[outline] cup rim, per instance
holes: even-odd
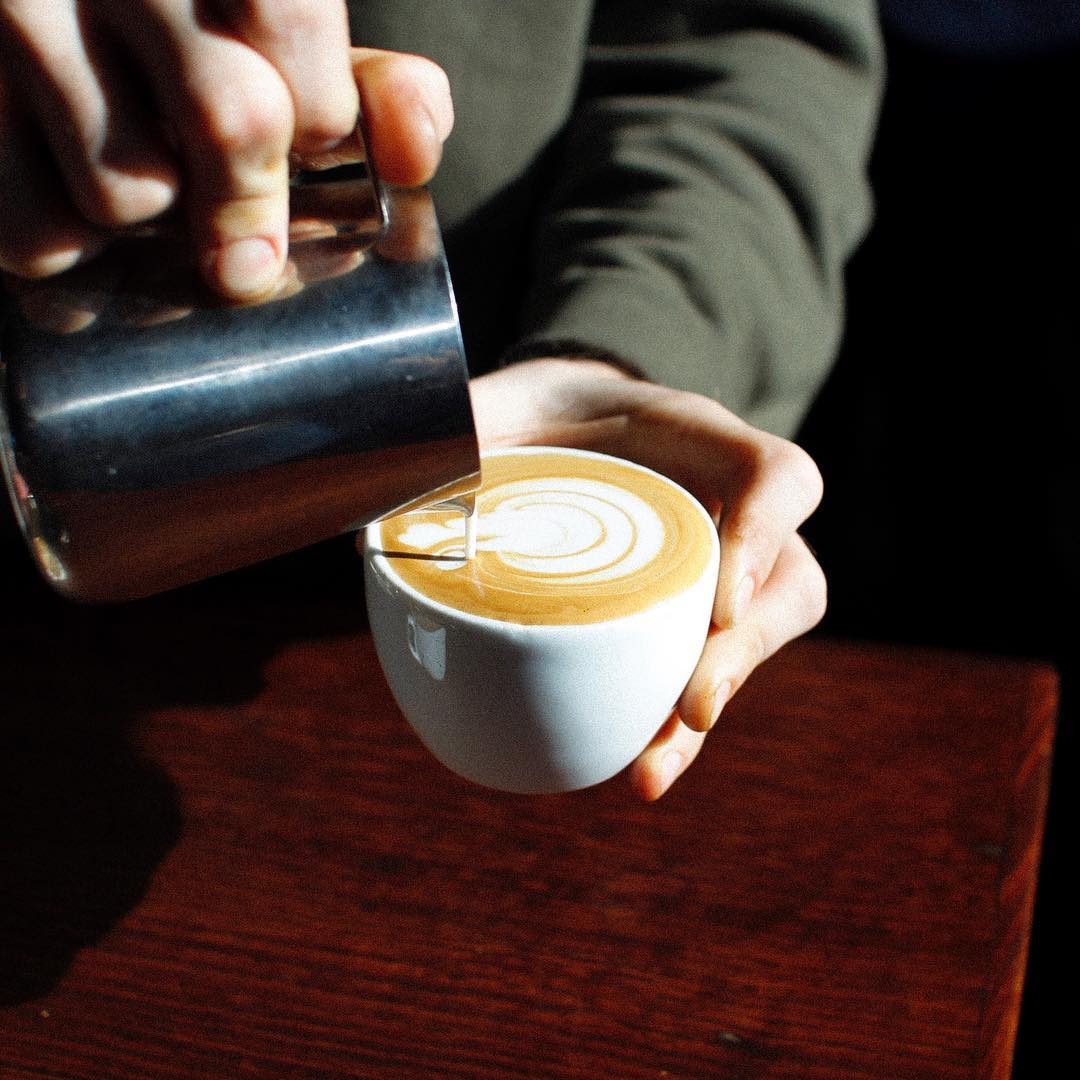
[[[498,628],[502,633],[579,634],[593,628],[600,630],[648,617],[698,587],[705,577],[714,581],[719,571],[719,534],[714,520],[697,497],[668,476],[640,463],[611,454],[581,448],[546,445],[522,445],[481,451],[481,472],[484,458],[523,454],[555,453],[601,460],[614,460],[633,469],[653,476],[673,487],[687,499],[705,519],[711,541],[711,554],[703,573],[684,589],[665,597],[646,608],[608,619],[582,623],[524,623],[482,615],[450,606],[423,593],[400,576],[387,555],[373,545],[372,536],[380,538],[383,518],[366,526],[363,531],[362,553],[366,567],[371,566],[397,589],[406,594],[410,599],[441,617],[479,628]]]

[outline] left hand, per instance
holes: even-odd
[[[752,427],[711,399],[632,378],[608,363],[586,359],[548,358],[526,361],[472,381],[472,397],[481,449],[524,444],[569,446],[605,452],[643,464],[675,480],[698,498],[719,523],[721,564],[711,630],[698,665],[671,716],[629,770],[632,786],[641,797],[652,801],[662,795],[694,759],[725,704],[755,668],[787,642],[810,630],[825,614],[826,588],[823,572],[796,531],[821,501],[822,481],[814,462],[797,445]]]

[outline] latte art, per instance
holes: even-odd
[[[483,458],[483,485],[477,497],[476,554],[465,559],[466,523],[461,515],[435,510],[403,515],[382,524],[380,546],[394,572],[425,596],[458,610],[506,621],[530,624],[564,624],[602,621],[640,611],[682,591],[698,580],[708,564],[716,531],[700,506],[666,478],[618,459],[562,451],[523,449]]]
[[[644,568],[659,554],[665,536],[659,516],[640,498],[610,484],[578,478],[552,479],[542,487],[535,481],[515,481],[487,489],[482,497],[475,550],[489,552],[506,567],[506,572],[515,571],[524,578],[556,576],[564,583],[590,584],[626,576]],[[444,523],[413,523],[399,535],[403,545],[443,558],[451,558],[464,552],[465,522]]]

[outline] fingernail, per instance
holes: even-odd
[[[235,297],[246,297],[266,292],[276,283],[281,271],[277,248],[267,237],[248,237],[225,244],[212,256],[211,269],[212,275],[223,291]]]
[[[755,584],[752,575],[746,575],[739,584],[734,594],[732,606],[733,621],[737,623],[741,621],[745,615],[753,597]]]
[[[662,759],[661,768],[661,794],[665,793],[681,773],[684,764],[682,754],[677,751],[671,751]]]
[[[730,680],[725,680],[718,686],[713,698],[708,727],[710,729],[715,725],[722,711],[733,691],[733,682]]]

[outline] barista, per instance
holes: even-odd
[[[435,178],[471,360],[500,368],[474,380],[474,407],[483,445],[542,442],[588,447],[636,459],[688,486],[718,518],[723,552],[713,631],[676,712],[630,771],[633,787],[645,799],[660,796],[691,762],[726,703],[762,659],[818,622],[826,604],[824,576],[797,530],[819,501],[822,481],[811,459],[787,439],[827,367],[840,332],[842,264],[867,225],[868,200],[863,172],[880,79],[872,4],[797,0],[757,5],[661,0],[648,4],[561,0],[544,6],[474,1],[424,7],[369,0],[351,10],[356,40],[435,55],[442,66],[408,53],[350,48],[346,6],[334,0],[94,0],[0,0],[0,268],[12,284],[60,273],[95,255],[120,231],[182,206],[196,258],[209,285],[231,299],[246,300],[271,289],[286,265],[287,182],[292,161],[328,153],[351,134],[359,102],[371,131],[371,153],[387,182],[410,186]],[[446,70],[465,118],[436,176],[455,117]],[[502,257],[528,248],[535,256],[524,269]],[[470,249],[487,263],[459,257]]]

